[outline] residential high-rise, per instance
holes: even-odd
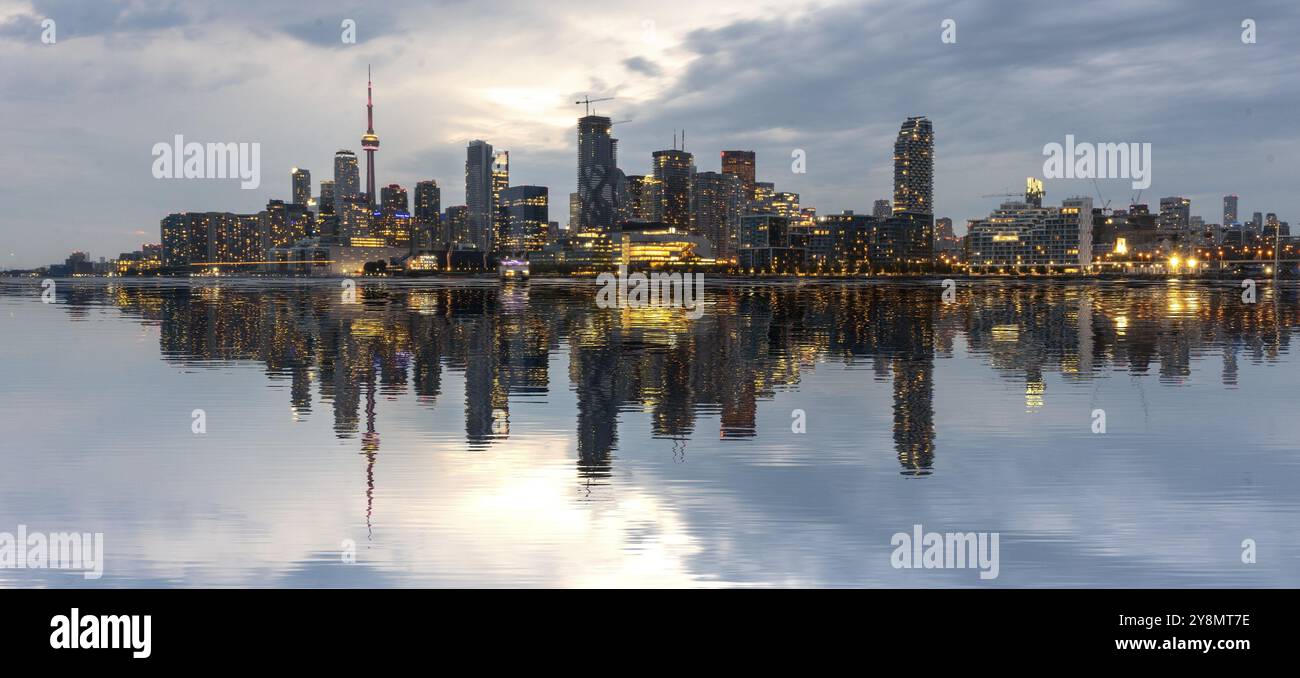
[[[885,221],[880,230],[883,256],[890,260],[878,263],[899,270],[908,270],[926,265],[933,260],[934,238],[933,207],[934,133],[931,121],[926,116],[908,117],[901,126],[896,141],[894,155],[894,188],[893,217]]]
[[[367,99],[367,132],[362,136],[361,144],[367,158],[367,174],[366,193],[369,204],[374,207],[376,199],[375,190],[376,184],[374,156],[379,147],[379,139],[374,131],[373,116],[372,85],[371,85],[369,67],[368,68]]]
[[[404,188],[397,184],[392,184],[381,189],[377,235],[383,238],[386,245],[394,247],[411,247],[411,217],[409,209],[408,194]]]
[[[314,235],[315,221],[306,204],[291,203],[286,204],[283,200],[269,200],[265,209],[259,213],[260,252],[264,254],[272,248],[292,246],[300,240]]]
[[[1026,202],[1034,206],[1041,207],[1045,193],[1043,181],[1032,176],[1026,178],[1026,185],[1025,198]]]
[[[304,169],[294,168],[291,173],[292,185],[292,193],[291,198],[293,203],[300,204],[305,206],[310,204],[311,200],[311,180],[310,171]]]
[[[887,199],[879,199],[874,202],[872,215],[874,218],[881,219],[887,218],[892,215],[891,202]]]
[[[658,191],[655,219],[682,232],[689,232],[691,228],[692,208],[691,204],[694,167],[692,154],[682,150],[672,149],[653,152],[653,169]]]
[[[468,238],[464,244],[486,251],[491,248],[492,229],[495,219],[495,205],[493,201],[493,180],[492,176],[493,150],[491,145],[481,140],[475,140],[468,143],[465,170],[465,194],[467,214]]]
[[[617,141],[611,137],[611,119],[603,116],[588,115],[578,119],[578,148],[577,193],[579,200],[577,230],[607,232],[614,226],[616,205]]]
[[[753,196],[748,207],[747,211],[751,213],[760,214],[764,214],[771,213],[773,208],[773,201],[776,193],[774,183],[770,182],[756,182],[754,189]]]
[[[506,227],[506,219],[502,195],[504,191],[509,185],[509,151],[498,151],[493,155],[492,176],[492,199],[493,221],[492,233],[493,241],[489,249],[496,247],[495,242],[503,232]]]
[[[792,224],[798,222],[801,218],[800,206],[799,202],[800,198],[798,193],[788,192],[774,192],[771,198],[769,205],[771,213],[786,217]]]
[[[471,245],[471,237],[469,225],[468,207],[463,205],[449,206],[443,216],[444,229],[447,235],[449,243],[453,247],[464,248]]]
[[[1090,197],[1077,197],[1064,200],[1061,207],[1044,207],[1024,201],[1005,202],[985,220],[974,220],[969,223],[969,263],[972,268],[986,270],[1032,268],[1051,270],[1081,270],[1092,263],[1093,202]]]
[[[318,210],[323,215],[327,215],[334,214],[335,206],[335,182],[332,180],[322,180],[319,185],[320,187],[320,193],[318,199]]]
[[[1160,199],[1160,212],[1157,222],[1158,230],[1173,232],[1183,232],[1187,230],[1190,224],[1190,199],[1179,196],[1172,196]]]
[[[628,192],[628,203],[624,207],[624,218],[630,220],[651,221],[653,217],[653,207],[646,175],[628,175],[626,179]]]
[[[361,192],[359,170],[356,156],[353,151],[344,149],[336,152],[334,159],[334,192],[335,214],[342,214],[340,206],[344,200],[359,196]]]
[[[1226,227],[1238,221],[1238,195],[1227,195],[1223,197],[1223,210],[1222,225]]]
[[[501,200],[506,219],[497,248],[502,252],[515,253],[540,251],[547,243],[549,220],[548,191],[547,187],[522,185],[509,187],[502,191]]]
[[[756,155],[754,151],[724,150],[721,154],[721,173],[737,176],[740,180],[746,201],[753,201],[756,181]]]
[[[924,116],[908,118],[902,125],[896,141],[894,153],[894,194],[893,213],[933,214],[934,135],[931,121]]]
[[[413,211],[413,247],[420,249],[438,249],[450,240],[448,236],[441,227],[441,203],[440,188],[435,180],[425,180],[417,183],[415,187]]]
[[[733,174],[710,172],[700,172],[695,175],[694,185],[695,225],[696,232],[708,238],[712,244],[714,257],[719,260],[734,258],[738,245],[738,230],[745,200],[744,188],[740,177]]]

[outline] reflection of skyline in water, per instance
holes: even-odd
[[[941,304],[938,284],[731,284],[710,288],[706,316],[693,322],[679,312],[599,310],[588,284],[534,281],[527,285],[363,283],[358,303],[343,303],[337,283],[104,281],[59,281],[57,305],[42,305],[35,282],[0,282],[6,327],[2,380],[14,396],[0,421],[9,442],[0,511],[9,523],[109,533],[112,585],[227,585],[274,581],[307,585],[799,584],[917,586],[971,584],[966,574],[893,570],[889,563],[890,535],[912,527],[1003,532],[1003,585],[1294,585],[1298,429],[1287,413],[1297,373],[1288,343],[1297,319],[1295,289],[1275,304],[1267,288],[1252,308],[1227,284],[959,283],[957,304]],[[1269,559],[1243,567],[1238,546],[1246,536],[1268,545]],[[1093,407],[1106,408],[1111,430],[1103,437],[1089,431]],[[342,541],[357,544],[360,565],[335,566]],[[189,430],[193,408],[207,412],[207,436]],[[15,580],[62,586],[58,577],[27,572]],[[791,431],[793,408],[807,412],[807,433]]]
[[[822,363],[870,367],[875,380],[893,382],[893,442],[903,475],[931,474],[936,456],[934,367],[936,358],[949,357],[958,338],[1002,379],[1024,380],[1026,409],[1043,406],[1047,372],[1085,381],[1121,371],[1137,376],[1157,373],[1161,383],[1175,385],[1189,376],[1193,359],[1215,352],[1222,353],[1221,383],[1235,388],[1239,358],[1271,363],[1287,352],[1296,321],[1295,290],[1285,290],[1276,304],[1269,294],[1253,305],[1241,303],[1234,291],[1180,284],[1135,286],[972,283],[952,304],[942,304],[936,287],[917,285],[730,285],[708,289],[709,312],[697,321],[670,309],[600,310],[593,303],[594,286],[553,284],[416,287],[366,282],[354,303],[345,303],[333,287],[244,284],[153,286],[63,282],[57,296],[71,320],[85,319],[90,306],[107,305],[159,327],[162,359],[183,367],[215,367],[244,362],[262,363],[270,380],[288,379],[292,417],[312,418],[313,389],[328,406],[335,436],[356,439],[367,460],[367,506],[373,494],[373,469],[382,447],[375,417],[384,400],[413,394],[422,407],[439,407],[443,378],[463,372],[465,440],[471,449],[481,449],[510,439],[510,399],[543,396],[552,388],[549,355],[563,350],[568,355],[568,386],[576,396],[577,468],[585,483],[607,480],[619,442],[619,414],[627,410],[649,413],[652,437],[673,440],[674,456],[685,456],[700,417],[718,415],[720,439],[757,437],[757,405],[783,389],[798,389],[802,373]]]

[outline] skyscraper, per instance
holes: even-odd
[[[441,201],[440,188],[435,180],[425,180],[417,183],[415,187],[413,213],[413,246],[420,249],[436,249],[450,240],[441,227]]]
[[[495,247],[495,240],[500,237],[506,227],[506,216],[502,196],[505,189],[509,187],[509,151],[499,151],[494,154],[492,169],[492,195],[493,243],[491,247]]]
[[[454,247],[458,246],[465,247],[471,240],[467,205],[448,206],[443,217],[444,229],[447,235],[449,243]]]
[[[499,251],[512,253],[541,251],[547,241],[549,216],[548,195],[547,186],[510,186],[502,191],[501,201],[506,220],[498,247]]]
[[[376,199],[375,190],[376,183],[375,172],[374,155],[379,147],[379,139],[374,131],[373,118],[373,105],[371,91],[370,72],[368,66],[367,101],[367,121],[368,125],[366,133],[362,136],[361,143],[367,158],[367,188],[366,192],[369,203],[373,207]]]
[[[335,206],[335,182],[332,180],[322,180],[319,185],[320,189],[318,200],[318,208],[320,213],[324,215],[333,214]]]
[[[611,119],[603,116],[587,115],[578,120],[578,151],[577,192],[579,199],[579,208],[577,230],[608,231],[613,227],[615,219],[617,158],[617,141],[611,137]]]
[[[410,247],[411,233],[411,220],[407,190],[397,184],[392,184],[381,189],[381,196],[378,235],[383,238],[388,246],[403,247]]]
[[[293,203],[307,206],[311,200],[311,178],[309,170],[294,168],[291,173],[292,185],[292,193],[291,197]]]
[[[1238,195],[1227,195],[1223,197],[1223,210],[1222,225],[1226,227],[1238,221]]]
[[[481,140],[475,140],[468,143],[465,170],[465,193],[467,216],[468,238],[466,244],[485,251],[490,249],[495,210],[493,199],[493,181],[492,176],[493,150],[491,145]]]
[[[695,175],[694,185],[695,227],[698,233],[708,238],[713,246],[714,257],[720,260],[734,258],[738,243],[738,232],[740,219],[746,199],[741,178],[734,174],[710,172],[701,172]]]
[[[740,179],[744,196],[746,201],[753,201],[756,181],[756,155],[754,151],[724,150],[721,154],[721,167],[722,173],[736,176]]]
[[[873,217],[879,219],[887,218],[892,215],[892,212],[890,200],[886,199],[879,199],[874,202],[873,207]]]
[[[654,177],[658,187],[658,198],[656,208],[656,220],[685,233],[691,231],[692,213],[692,188],[694,169],[692,154],[682,150],[672,149],[653,152],[653,163]]]
[[[894,191],[893,216],[882,224],[879,233],[881,258],[880,264],[898,270],[909,270],[926,266],[932,261],[934,246],[933,193],[934,135],[931,121],[923,116],[908,118],[901,126],[896,141],[894,155]]]
[[[357,197],[360,193],[360,182],[358,165],[356,156],[352,151],[344,149],[336,152],[334,160],[334,192],[335,214],[342,214],[341,203],[345,200]]]
[[[623,211],[626,219],[632,220],[651,221],[653,217],[652,197],[648,188],[650,184],[645,175],[627,175],[626,179],[628,192],[628,203],[624,207]]]
[[[932,124],[928,117],[908,117],[902,125],[896,141],[894,155],[894,199],[893,210],[896,215],[903,212],[933,215],[933,158],[934,138]]]
[[[1173,196],[1160,199],[1160,212],[1157,222],[1159,230],[1173,232],[1182,232],[1187,230],[1190,224],[1190,199],[1179,196]]]

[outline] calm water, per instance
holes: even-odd
[[[0,461],[0,530],[103,532],[106,564],[100,581],[54,570],[0,570],[0,585],[19,586],[831,585],[920,586],[1300,586],[1300,369],[1292,348],[1300,323],[1300,290],[1261,287],[1258,304],[1244,304],[1233,284],[960,283],[955,303],[943,304],[938,284],[711,284],[706,315],[693,321],[680,310],[601,310],[594,305],[595,284],[537,281],[522,285],[362,283],[355,303],[344,300],[338,283],[59,281],[55,304],[41,303],[39,281],[0,280]],[[1000,532],[1000,577],[982,582],[974,569],[894,569],[892,534],[924,530]],[[1258,563],[1242,564],[1244,539],[1256,540]],[[1105,410],[1106,433],[1092,432],[1097,409]],[[207,432],[192,432],[194,410],[202,410]],[[807,432],[793,432],[801,409]],[[355,543],[355,564],[340,554]]]

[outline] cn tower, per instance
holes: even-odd
[[[370,69],[368,65],[367,102],[367,116],[368,128],[361,140],[362,147],[366,154],[367,162],[367,178],[366,189],[367,199],[372,209],[376,200],[375,185],[376,187],[374,156],[379,147],[379,137],[374,133],[373,114],[372,87],[370,77]]]

